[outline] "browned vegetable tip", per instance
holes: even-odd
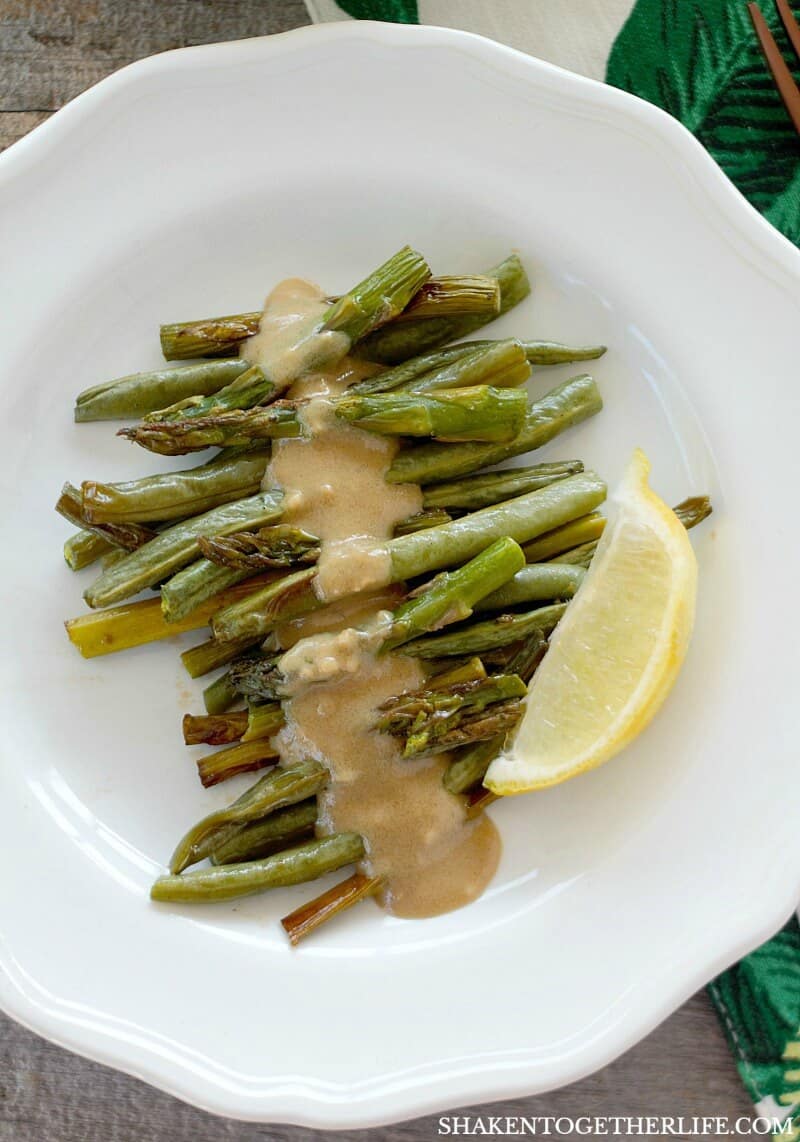
[[[472,820],[478,816],[490,805],[501,798],[486,788],[480,787],[467,795],[466,800],[466,816],[468,820]]]
[[[205,756],[197,761],[198,774],[204,787],[210,787],[230,778],[244,773],[256,771],[275,764],[277,760],[277,752],[270,744],[269,739],[255,739],[245,743],[241,743]]]
[[[297,945],[299,941],[310,934],[328,920],[362,900],[374,895],[381,889],[383,882],[380,877],[369,877],[361,873],[355,873],[350,877],[297,909],[280,920],[292,945]]]
[[[71,523],[81,529],[88,530],[119,548],[129,551],[134,551],[155,537],[156,531],[137,523],[97,524],[91,522],[84,514],[82,493],[67,481],[63,487],[54,509]]]
[[[195,745],[199,744],[218,745],[228,744],[239,740],[247,729],[249,715],[246,710],[219,715],[197,715],[187,714],[183,717],[182,728],[185,745]]]

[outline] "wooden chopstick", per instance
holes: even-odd
[[[794,16],[789,5],[788,0],[775,0],[776,6],[787,34],[791,42],[798,59],[800,59],[800,25]]]
[[[785,61],[757,3],[752,2],[747,5],[750,16],[764,55],[784,104],[799,135],[800,133],[800,91]],[[800,38],[800,28],[797,36]]]

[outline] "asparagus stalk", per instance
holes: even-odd
[[[688,530],[700,523],[712,513],[711,501],[707,496],[689,497],[673,509],[678,518]],[[565,550],[550,562],[561,564],[570,564],[587,568],[591,562],[597,549],[599,539],[591,539]]]
[[[258,332],[262,311],[258,311],[178,323],[161,324],[160,339],[163,356],[167,360],[178,360],[202,357],[225,357],[237,353],[241,343]]]
[[[482,781],[491,763],[499,754],[504,744],[505,732],[486,739],[476,742],[460,751],[456,757],[447,767],[443,776],[443,784],[447,790],[455,795],[464,793]]]
[[[492,737],[472,744],[458,751],[457,755],[448,765],[443,776],[443,784],[452,794],[461,794],[481,782],[490,764],[499,753],[504,744],[506,734],[504,732]],[[517,674],[527,686],[547,648],[547,640],[535,632],[530,638],[526,640],[512,657],[506,668],[508,674]]]
[[[228,673],[231,686],[244,698],[270,703],[279,700],[281,696],[280,691],[282,676],[278,667],[279,654],[267,654],[263,652],[257,652],[241,657],[234,662]]]
[[[585,572],[582,567],[550,564],[528,564],[516,573],[511,579],[498,589],[479,600],[474,607],[479,611],[492,611],[503,610],[529,603],[565,599],[571,598],[582,582]]]
[[[283,493],[276,490],[213,509],[192,519],[175,524],[106,570],[83,594],[89,606],[96,608],[116,603],[162,582],[197,557],[199,537],[228,533],[277,521],[281,514]]]
[[[477,657],[472,657],[453,666],[449,666],[428,678],[424,689],[431,690],[441,690],[457,684],[482,680],[487,677],[486,671],[481,659]]]
[[[314,590],[315,568],[307,568],[274,581],[253,591],[250,595],[220,609],[214,616],[212,623],[213,636],[222,643],[245,638],[257,639],[266,635],[279,623],[302,615],[318,608],[322,605]]]
[[[63,552],[65,561],[72,571],[81,570],[103,556],[120,549],[109,540],[95,532],[82,528],[66,540],[63,547]]]
[[[156,533],[152,530],[136,523],[108,524],[95,524],[89,521],[84,514],[81,494],[79,490],[67,481],[63,486],[60,496],[55,506],[57,512],[74,525],[82,529],[91,531],[114,546],[130,552],[135,551],[154,538]]]
[[[563,431],[600,411],[602,401],[594,379],[582,374],[559,385],[529,407],[522,430],[511,442],[500,444],[485,444],[470,442],[454,445],[435,443],[411,445],[401,448],[389,469],[386,478],[389,483],[416,483],[424,485],[471,474],[479,469],[542,446]]]
[[[456,570],[439,575],[419,593],[408,599],[393,614],[389,633],[382,645],[382,651],[391,650],[424,633],[470,617],[474,608],[482,598],[501,588],[524,566],[524,557],[518,543],[505,537],[497,539],[476,556]]]
[[[576,546],[599,539],[604,529],[606,522],[605,517],[598,512],[593,512],[542,535],[523,547],[527,562],[540,563],[550,560]]]
[[[214,848],[230,837],[238,826],[266,816],[272,811],[296,803],[316,794],[328,783],[328,772],[319,762],[308,760],[288,768],[276,769],[259,780],[230,806],[210,814],[193,826],[178,843],[170,863],[170,871],[174,874],[182,872],[186,867],[207,857]]]
[[[206,559],[219,566],[248,571],[252,573],[262,570],[315,562],[319,554],[320,540],[300,529],[287,525],[278,524],[251,532],[235,533],[231,535],[203,538],[199,542],[200,551]]]
[[[133,427],[121,429],[116,433],[152,452],[163,455],[183,455],[213,447],[236,447],[259,441],[298,436],[303,432],[296,404],[289,402],[279,401],[265,407],[257,407],[218,412],[213,410],[202,416],[194,416],[190,419],[166,418],[162,420],[146,420]]]
[[[564,461],[539,464],[495,472],[481,473],[454,481],[431,485],[423,489],[423,504],[426,509],[443,508],[447,510],[462,510],[473,511],[543,487],[585,470],[581,461]]]
[[[232,685],[229,672],[226,672],[204,689],[203,694],[204,704],[208,715],[219,715],[230,709],[240,698],[238,691]]]
[[[412,758],[471,742],[495,737],[515,724],[521,713],[521,700],[527,692],[525,683],[517,675],[495,675],[476,681],[454,685],[442,690],[420,690],[391,698],[379,707],[382,713],[376,724],[375,729],[404,739],[403,758]]]
[[[75,402],[74,416],[75,422],[135,418],[195,396],[208,396],[223,388],[248,369],[247,363],[239,359],[195,363],[175,368],[132,374],[88,388],[78,395]]]
[[[144,415],[143,422],[186,421],[194,418],[201,419],[207,416],[251,408],[272,399],[278,393],[278,387],[259,365],[252,365],[228,384],[208,396],[196,395],[185,398],[163,408],[156,409]]]
[[[407,307],[394,318],[395,322],[417,321],[433,316],[454,316],[483,315],[489,320],[499,314],[501,302],[500,286],[496,278],[485,275],[446,275],[429,279],[412,298]]]
[[[354,863],[362,859],[365,851],[363,839],[356,833],[343,833],[319,838],[297,847],[259,860],[220,865],[194,871],[182,876],[173,875],[160,877],[151,887],[151,900],[188,903],[206,903],[212,901],[231,899],[277,887],[289,886],[318,878],[345,865]]]
[[[275,764],[278,758],[277,752],[266,739],[261,739],[234,745],[205,756],[197,761],[198,774],[204,787],[210,787],[232,777],[248,772],[256,771]]]
[[[218,715],[184,715],[182,722],[182,729],[185,745],[205,744],[212,745],[228,744],[239,740],[248,728],[248,711],[238,711],[233,713]]]
[[[581,567],[587,570],[591,562],[597,549],[598,540],[591,540],[573,547],[549,561],[555,565],[569,565]]]
[[[235,500],[255,494],[260,488],[268,460],[267,453],[255,453],[224,460],[216,459],[208,463],[182,471],[170,472],[119,483],[104,483],[86,480],[82,485],[82,504],[84,517],[91,523],[144,523],[188,518]]]
[[[504,614],[489,620],[468,624],[461,629],[444,634],[436,634],[417,639],[401,648],[401,653],[425,659],[432,659],[479,654],[512,644],[520,640],[530,638],[532,634],[549,635],[565,612],[567,604],[558,603],[520,614]]]
[[[291,944],[295,946],[304,938],[330,919],[361,901],[376,894],[384,885],[380,877],[369,877],[361,873],[356,873],[281,919],[281,923],[289,938]]]
[[[309,799],[271,814],[262,820],[255,821],[241,827],[225,841],[212,850],[210,858],[213,864],[222,865],[260,858],[293,846],[312,837],[317,816],[317,805],[316,798]]]
[[[257,588],[267,580],[263,577],[229,589],[200,607],[180,623],[168,624],[163,617],[160,599],[155,598],[111,608],[67,621],[65,627],[70,640],[84,658],[91,658],[158,641],[170,636],[198,629],[208,624],[212,614]]]
[[[435,317],[410,323],[395,323],[373,332],[356,347],[356,354],[365,359],[388,365],[394,365],[447,343],[467,336],[493,319],[488,314],[458,317]],[[524,268],[517,255],[513,254],[498,265],[486,271],[486,275],[497,280],[500,290],[500,315],[519,304],[530,292],[530,285]]]
[[[675,514],[687,530],[696,526],[707,518],[713,511],[709,496],[696,496],[685,499],[673,509]]]
[[[312,347],[313,353],[296,353],[294,362],[278,376],[270,376],[268,367],[254,365],[227,386],[210,396],[194,397],[147,415],[146,420],[160,423],[175,420],[202,419],[233,411],[251,408],[274,398],[304,371],[334,364],[346,354],[354,342],[399,313],[430,274],[424,259],[409,247],[405,247],[347,293],[332,304],[317,325],[298,334],[297,350],[304,344]],[[340,333],[340,338],[318,338],[315,344],[311,339],[325,333]],[[167,446],[161,433],[161,447],[153,450],[163,451]],[[240,440],[234,438],[224,443],[239,444]]]
[[[381,435],[428,437],[446,441],[477,441],[508,442],[517,436],[524,422],[527,406],[527,394],[520,390],[479,385],[469,388],[441,389],[431,393],[416,392],[383,394],[373,396],[345,395],[336,402],[336,415],[362,429]]]
[[[212,638],[182,653],[181,659],[185,668],[192,678],[200,677],[219,667],[226,665],[241,654],[255,646],[258,640],[250,639],[221,643]]]
[[[284,718],[282,706],[276,702],[251,705],[248,714],[247,728],[242,737],[242,741],[246,742],[268,737],[271,737],[279,731],[284,722]]]
[[[432,393],[406,392],[379,394],[372,396],[345,395],[336,402],[336,415],[364,429],[383,435],[422,436],[451,441],[472,441],[507,442],[517,437],[525,419],[527,397],[523,391],[476,385],[469,388],[438,390]],[[268,406],[208,414],[187,419],[146,420],[133,427],[120,429],[118,434],[153,452],[165,455],[181,455],[211,447],[238,446],[252,441],[296,437],[303,433],[301,405],[288,401],[277,401]]]
[[[499,312],[500,299],[498,280],[484,275],[432,277],[421,286],[406,307],[393,320],[418,320],[439,315],[484,314],[489,320]],[[235,354],[244,340],[258,332],[262,311],[252,312],[161,326],[161,343],[163,354],[167,360],[201,357],[227,356]],[[338,299],[330,298],[332,304]]]
[[[427,631],[437,629],[470,616],[476,601],[507,581],[524,566],[524,558],[518,544],[508,537],[500,537],[457,570],[441,575],[395,610],[381,645],[382,652],[389,651]],[[236,661],[229,672],[229,685],[244,697],[273,701],[280,699],[285,681],[280,666],[280,655],[261,652],[245,656]]]

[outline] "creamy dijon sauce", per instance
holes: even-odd
[[[284,519],[321,539],[316,591],[327,607],[277,629],[277,643],[287,650],[279,662],[287,683],[286,724],[274,741],[285,764],[313,756],[329,768],[332,780],[321,802],[320,832],[358,831],[366,840],[365,871],[384,879],[383,906],[400,917],[430,916],[462,906],[479,896],[494,874],[500,855],[499,835],[488,817],[466,822],[462,800],[449,794],[441,784],[447,756],[403,761],[398,739],[374,730],[378,706],[389,697],[420,686],[426,677],[419,661],[398,655],[380,654],[381,633],[403,590],[389,585],[389,555],[385,545],[397,523],[422,509],[421,491],[414,485],[387,485],[385,478],[396,444],[336,420],[332,401],[350,384],[375,372],[377,367],[339,357],[336,365],[296,381],[287,395],[302,402],[303,437],[276,441],[263,486],[281,486],[286,494]],[[297,331],[318,322],[323,295],[307,283],[293,280],[278,287],[268,299],[261,325],[262,359],[277,358]],[[287,337],[279,351],[267,344],[269,328]]]
[[[374,367],[345,359],[337,368],[305,378],[290,389],[290,396],[307,400],[300,414],[307,432],[306,437],[276,441],[265,479],[287,490],[289,497],[285,519],[323,540],[314,589],[322,600],[328,601],[359,592],[376,590],[388,584],[390,577],[390,557],[383,541],[392,535],[395,524],[422,509],[422,495],[417,485],[388,485],[383,477],[396,451],[396,442],[345,424],[334,416],[333,399],[354,381],[374,372]]]
[[[240,348],[240,356],[251,365],[258,365],[272,381],[282,388],[311,369],[324,369],[341,359],[349,350],[349,340],[345,334],[331,331],[318,332],[318,327],[330,304],[319,287],[305,280],[293,278],[281,282],[267,297],[259,326],[259,332],[245,341]]]
[[[465,822],[463,803],[444,789],[441,779],[448,760],[444,755],[404,762],[396,738],[374,731],[377,705],[391,696],[420,686],[425,677],[417,661],[399,656],[364,653],[358,671],[299,691],[289,702],[287,723],[276,740],[283,759],[317,758],[330,768],[332,780],[321,802],[321,830],[328,832],[354,831],[364,836],[367,849],[366,872],[385,878],[386,887],[381,903],[395,915],[409,918],[436,915],[462,906],[479,897],[495,873],[500,853],[499,834],[488,816]]]

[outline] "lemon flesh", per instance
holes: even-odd
[[[497,795],[517,794],[559,783],[606,762],[644,729],[665,699],[683,662],[693,626],[697,583],[697,563],[686,531],[673,512],[648,486],[649,462],[641,450],[635,451],[617,496],[617,514],[603,535],[589,571],[552,638],[550,646],[529,687],[525,713],[509,746],[490,766],[483,783]]]

